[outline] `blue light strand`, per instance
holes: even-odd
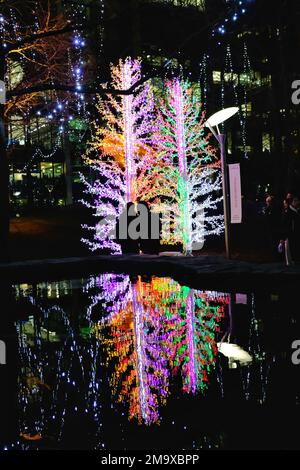
[[[247,11],[247,6],[256,0],[239,0],[237,1],[227,0],[227,3],[233,4],[230,9],[231,13],[226,16],[223,22],[215,27],[212,31],[212,36],[222,36],[226,34],[229,30],[231,25],[235,24],[240,18],[244,16]]]

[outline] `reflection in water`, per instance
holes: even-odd
[[[164,403],[168,392],[168,381],[169,373],[167,359],[168,347],[165,342],[166,338],[163,322],[163,313],[151,297],[151,286],[145,284],[139,279],[137,283],[130,284],[127,297],[127,303],[118,311],[114,312],[110,319],[98,324],[98,329],[102,344],[106,350],[107,359],[108,363],[114,359],[116,364],[110,381],[114,395],[120,402],[129,401],[129,419],[136,417],[139,422],[150,424],[159,420],[158,405]]]
[[[149,278],[115,274],[102,274],[88,280],[38,284],[34,286],[20,285],[14,287],[16,299],[23,315],[16,325],[18,341],[19,373],[19,433],[25,447],[38,446],[60,448],[103,448],[107,445],[109,432],[115,434],[117,428],[110,425],[114,418],[122,433],[128,418],[131,426],[161,424],[174,400],[193,400],[197,397],[197,406],[201,407],[201,399],[210,399],[213,393],[219,399],[227,400],[228,372],[236,370],[235,380],[240,379],[233,387],[247,402],[252,395],[252,402],[265,403],[272,359],[268,362],[262,349],[254,296],[244,296],[241,308],[231,294],[191,289],[168,278]],[[236,340],[235,329],[237,321],[244,322],[238,332],[244,336],[241,346]],[[245,312],[233,320],[232,307],[236,311]]]
[[[52,288],[47,287],[47,300],[30,296],[28,298],[33,314],[26,322],[18,322],[17,329],[19,344],[20,375],[19,380],[20,434],[26,441],[36,441],[49,436],[57,442],[61,440],[66,418],[70,413],[88,414],[98,424],[101,420],[101,381],[98,364],[100,360],[99,353],[100,346],[98,342],[84,341],[85,327],[78,331],[77,326],[73,324],[63,308],[57,305],[49,305],[49,300],[54,299],[56,303],[60,296],[56,286],[54,297]],[[23,296],[27,291],[17,290],[17,296]],[[96,437],[98,443],[102,443],[98,431]]]
[[[133,284],[127,276],[109,275],[101,276],[89,283],[88,288],[97,286],[101,290],[92,299],[90,314],[95,313],[100,301],[105,303],[108,314],[97,323],[99,338],[107,350],[107,361],[116,363],[111,379],[113,394],[121,402],[129,402],[129,419],[136,418],[141,423],[151,424],[159,421],[159,404],[165,404],[170,384],[170,370],[174,374],[181,373],[184,392],[195,394],[199,390],[203,391],[207,386],[209,370],[215,359],[217,348],[215,336],[219,329],[218,323],[224,314],[223,305],[229,301],[229,297],[224,294],[197,291],[181,286],[170,278],[154,278],[143,282],[140,276]]]

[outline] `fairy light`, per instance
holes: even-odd
[[[252,70],[248,53],[248,49],[246,43],[244,43],[243,52],[243,61],[244,83],[244,103],[245,115],[243,120],[242,131],[242,137],[244,149],[244,154],[246,158],[248,158],[247,145],[247,135],[246,131],[247,121],[247,111],[248,99],[247,86],[250,86],[247,83],[246,77],[247,77],[251,78],[251,74]]]
[[[99,48],[99,56],[97,56],[101,59],[103,54],[104,46],[104,28],[105,8],[105,1],[103,0],[99,0],[99,17],[100,22],[99,31],[99,43],[100,41]],[[98,80],[101,80],[101,70],[102,69],[98,68]]]
[[[86,39],[81,30],[86,30],[88,5],[83,2],[74,1],[66,4],[63,12],[65,21],[73,26],[73,37],[70,41],[69,48],[66,47],[66,53],[69,57],[66,66],[66,73],[77,89],[77,93],[72,95],[54,90],[50,93],[41,93],[37,101],[31,104],[28,100],[24,102],[26,106],[25,110],[18,106],[18,114],[26,120],[27,132],[30,132],[31,119],[35,120],[37,105],[40,112],[48,121],[52,134],[60,134],[65,131],[64,121],[68,121],[70,114],[88,124],[90,120],[90,114],[87,109],[85,97],[82,92],[85,76],[85,55]],[[25,35],[36,34],[44,30],[44,7],[39,0],[33,2],[32,14],[28,18],[28,25],[24,21],[24,17],[19,14],[19,10],[8,7],[0,18],[0,33],[3,41],[12,44],[17,44]],[[21,64],[22,70],[28,71],[28,61],[35,61],[37,56],[34,43],[32,48],[26,48],[26,56],[22,54],[17,55],[17,63]],[[29,165],[37,158],[42,159],[50,159],[62,145],[56,143],[62,140],[58,136],[49,155],[45,155],[41,149],[36,149],[29,163],[26,164],[24,170],[28,169]],[[99,0],[99,31],[101,48],[103,47],[104,19],[104,0]],[[9,89],[11,80],[8,66],[5,78]],[[50,66],[49,70],[51,74],[48,78],[49,82],[53,84],[55,80]],[[81,139],[85,136],[80,129]],[[12,106],[12,100],[7,105]],[[51,5],[51,16],[53,11]],[[26,74],[23,79],[26,80]]]
[[[239,113],[238,113],[240,125],[242,132],[242,138],[244,153],[245,157],[247,158],[246,136],[245,130],[246,128],[246,117],[245,115],[244,117],[239,106],[238,85],[234,79],[233,74],[234,76],[234,70],[233,66],[231,50],[230,45],[228,45],[226,51],[226,63],[225,70],[230,73],[232,80],[231,79],[232,83],[236,107],[237,105],[239,108]]]
[[[229,31],[230,27],[235,25],[239,20],[241,18],[246,14],[248,8],[247,8],[249,4],[254,2],[256,0],[227,0],[226,3],[228,4],[229,8],[228,12],[225,17],[224,20],[212,29],[212,36],[223,36]]]
[[[205,53],[204,53],[201,61],[199,65],[200,65],[200,69],[199,78],[200,86],[202,90],[203,100],[204,109],[206,109],[207,105],[207,101],[208,83],[207,71],[209,55]]]
[[[95,448],[104,448],[102,403],[104,367],[109,370],[109,383],[112,393],[111,409],[118,403],[127,408],[129,419],[148,426],[162,423],[161,408],[166,405],[170,391],[172,376],[179,375],[184,393],[193,394],[204,394],[208,387],[210,372],[215,364],[217,351],[216,342],[228,297],[226,293],[190,289],[169,278],[152,277],[150,281],[143,281],[140,275],[134,283],[126,274],[102,274],[81,284],[83,293],[88,295],[93,304],[93,310],[106,319],[95,324],[89,317],[90,307],[84,310],[82,320],[89,325],[89,333],[85,340],[78,335],[78,324],[73,325],[72,316],[67,308],[64,296],[70,294],[75,286],[72,281],[37,284],[34,297],[31,286],[15,286],[16,298],[26,297],[35,309],[35,315],[28,326],[23,321],[17,323],[20,371],[19,387],[20,427],[22,435],[31,430],[43,437],[50,432],[57,443],[63,440],[69,409],[69,397],[72,396],[72,414],[82,409],[94,420],[96,431],[94,431]],[[57,325],[54,349],[47,346],[50,318],[53,325]],[[55,372],[53,381],[48,389],[49,397],[45,402],[43,391],[49,368]],[[35,396],[36,412],[32,421],[31,396]],[[30,381],[25,381],[28,371],[32,372],[34,389],[30,388]],[[81,399],[74,403],[74,397]]]
[[[61,137],[63,129],[60,129],[58,134],[56,140],[53,150],[48,154],[44,154],[41,149],[38,148],[24,167],[22,171],[26,171],[33,163],[36,158],[40,160],[48,160],[52,158],[56,153],[59,149],[61,145]]]
[[[25,435],[29,431],[33,431],[43,438],[50,428],[54,433],[55,438],[58,443],[62,441],[68,405],[68,393],[82,397],[82,383],[86,384],[84,391],[85,412],[94,419],[97,429],[96,436],[97,446],[104,446],[101,429],[102,423],[102,389],[99,385],[101,381],[100,377],[99,345],[97,341],[86,342],[83,344],[71,322],[68,314],[58,305],[54,305],[50,302],[54,294],[57,300],[65,293],[65,282],[62,283],[47,283],[37,286],[37,297],[33,297],[29,290],[24,291],[20,290],[18,295],[26,296],[37,312],[38,318],[34,325],[34,343],[30,338],[30,330],[24,330],[24,323],[18,321],[17,326],[21,374],[26,374],[30,371],[39,385],[31,391],[30,385],[26,385],[25,375],[20,377],[20,425],[21,435]],[[56,317],[56,321],[64,333],[60,339],[55,350],[45,356],[45,344],[47,340],[44,333],[47,328],[48,318]],[[51,388],[47,387],[52,398],[46,404],[43,398],[43,387],[45,387],[45,377],[49,368],[49,363],[55,372],[55,380]],[[38,411],[36,418],[32,423],[32,411],[30,407],[32,395],[36,403],[35,407]],[[79,371],[82,375],[82,380],[78,380],[77,372],[73,378],[72,372],[75,361],[79,363]],[[79,412],[81,400],[74,407],[75,412]]]

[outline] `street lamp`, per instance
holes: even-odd
[[[222,110],[218,112],[213,115],[206,121],[204,125],[209,128],[217,140],[220,146],[221,159],[222,177],[223,200],[224,210],[225,239],[226,248],[226,252],[227,258],[231,258],[230,245],[230,232],[229,209],[229,188],[227,168],[226,153],[225,143],[226,139],[226,135],[221,133],[218,126],[239,112],[239,107],[231,107]],[[215,126],[217,130],[217,133],[214,128]]]

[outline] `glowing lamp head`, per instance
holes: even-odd
[[[239,112],[239,108],[237,107],[230,107],[221,110],[213,115],[205,122],[205,126],[211,128],[215,127],[224,122]]]

